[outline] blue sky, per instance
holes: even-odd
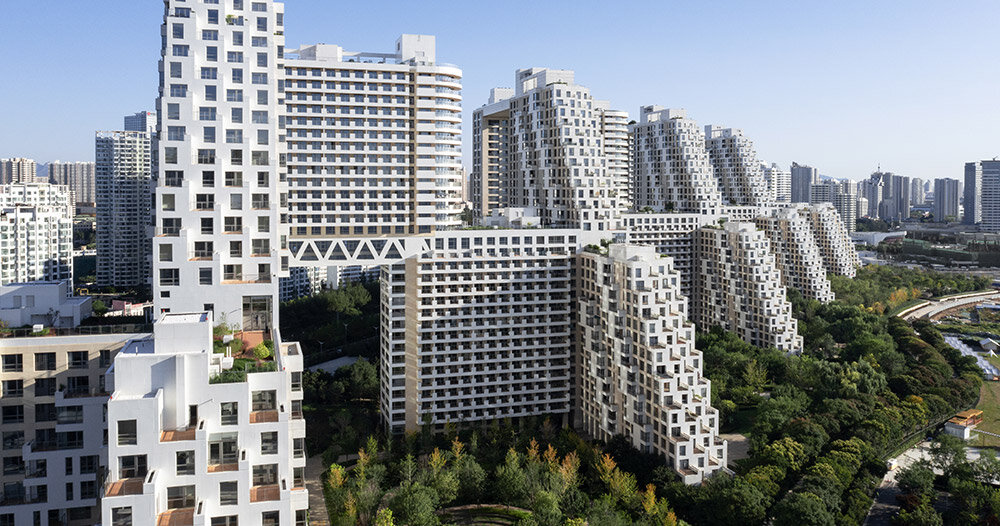
[[[463,66],[467,132],[472,110],[484,103],[490,87],[511,85],[515,68],[534,66],[575,69],[577,82],[590,88],[593,95],[635,115],[640,104],[684,107],[697,122],[741,128],[756,142],[759,157],[788,166],[792,160],[812,165],[831,177],[863,178],[881,164],[883,169],[919,178],[961,177],[963,162],[1000,155],[1000,40],[995,39],[1000,2],[821,2],[561,1],[376,1],[286,0],[287,47],[319,42],[338,44],[352,50],[390,51],[399,33],[436,34],[439,60]],[[0,157],[25,156],[39,160],[93,160],[93,131],[120,128],[123,114],[154,108],[162,3],[156,0],[38,0],[6,3],[0,27]]]

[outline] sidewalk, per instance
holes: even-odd
[[[306,485],[309,495],[309,522],[310,526],[329,526],[330,522],[325,502],[322,481],[322,477],[324,469],[321,455],[316,455],[308,458],[305,471]]]

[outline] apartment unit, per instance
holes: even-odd
[[[73,201],[78,206],[94,206],[96,201],[95,162],[68,162],[54,161],[48,164],[48,175],[50,183],[69,187],[73,195]]]
[[[942,222],[955,222],[960,218],[959,205],[959,196],[961,182],[957,179],[943,178],[934,180],[934,187],[933,206],[932,211],[935,221]]]
[[[767,185],[769,201],[773,203],[784,204],[791,202],[791,172],[775,163],[769,164],[761,160],[760,165]]]
[[[762,206],[770,203],[768,185],[763,173],[752,141],[743,134],[742,130],[708,125],[705,129],[705,145],[724,203],[729,205],[746,206]]]
[[[755,221],[758,228],[764,232],[771,243],[771,247],[781,278],[782,285],[787,289],[795,289],[800,291],[804,297],[826,303],[835,299],[826,273],[822,256],[812,231],[813,227],[808,205],[799,205],[778,209],[770,215],[757,217]]]
[[[153,186],[151,156],[151,140],[148,132],[128,131],[97,132],[95,142],[96,176],[96,202],[97,282],[98,286],[127,288],[147,285],[150,279],[151,231],[152,220],[151,199]]]
[[[509,99],[514,96],[514,90],[510,88],[492,88],[487,104],[474,111],[472,123],[473,164],[470,185],[473,208],[478,218],[490,217],[495,211],[508,206],[507,187],[503,184],[509,169],[508,163],[510,128]]]
[[[35,161],[31,159],[21,158],[7,158],[5,159],[0,159],[0,185],[33,183],[37,182],[37,165]]]
[[[73,203],[68,188],[44,183],[0,185],[0,285],[41,280],[47,281],[72,280]]]
[[[563,415],[568,423],[571,401],[573,259],[580,244],[599,240],[579,230],[537,230],[480,230],[439,233],[428,250],[383,267],[381,282],[381,406],[386,425],[393,432],[413,431],[423,424],[441,430],[445,424],[540,415]]]
[[[834,206],[829,203],[819,203],[808,208],[809,218],[812,223],[813,236],[819,248],[826,272],[853,278],[860,263],[856,250],[844,224],[840,219],[840,215]]]
[[[106,377],[112,394],[107,406],[107,478],[101,503],[102,515],[106,524],[247,524],[304,526],[308,519],[308,496],[304,484],[305,449],[304,445],[305,425],[302,416],[302,356],[297,344],[282,343],[276,330],[273,334],[274,360],[245,370],[226,355],[213,353],[212,334],[213,320],[209,312],[164,314],[154,325],[152,337],[132,341],[120,351]]]
[[[666,109],[660,106],[645,106],[640,109],[640,121],[631,127],[633,147],[632,182],[631,196],[634,210],[650,209],[654,212],[678,212],[714,215],[721,213],[722,198],[706,146],[706,139],[701,127],[694,120],[688,119],[683,109]]]
[[[214,311],[217,318],[248,330],[267,330],[277,325],[277,278],[288,276],[288,224],[279,211],[287,201],[284,152],[280,145],[280,66],[284,48],[283,3],[270,1],[198,2],[171,0],[165,4],[160,93],[157,103],[160,171],[155,194],[156,235],[153,240],[153,287],[156,312]]]
[[[686,484],[697,483],[726,466],[727,444],[718,437],[718,412],[710,406],[710,382],[702,376],[702,354],[694,348],[695,327],[687,318],[687,298],[680,293],[680,276],[673,268],[671,258],[659,255],[654,247],[619,244],[611,244],[606,255],[587,250],[580,254],[577,267],[577,286],[575,378],[575,424],[581,432],[604,441],[622,435],[639,451],[661,454]]]
[[[480,121],[507,114],[507,143],[506,170],[496,169],[501,174],[500,187],[505,189],[506,206],[537,209],[543,227],[560,228],[577,228],[587,231],[609,230],[617,227],[625,202],[628,173],[623,161],[628,157],[627,135],[623,136],[624,113],[612,110],[606,101],[595,100],[587,87],[576,84],[573,71],[542,68],[529,68],[516,71],[514,93],[509,98],[494,102],[480,114]],[[482,165],[484,157],[481,151],[477,157]],[[494,96],[510,94],[493,91]],[[481,139],[478,143],[481,150],[485,145]]]
[[[375,237],[425,235],[461,226],[462,196],[461,137],[461,68],[435,61],[435,37],[426,35],[403,35],[397,40],[394,52],[354,52],[335,45],[318,44],[284,52],[298,57],[283,60],[284,98],[283,117],[288,179],[288,217],[293,238]],[[260,144],[256,137],[246,137],[249,142]]]
[[[109,396],[105,387],[104,374],[116,353],[130,340],[143,334],[113,334],[69,336],[33,336],[0,339],[0,381],[2,388],[0,399],[3,469],[0,479],[0,516],[6,525],[80,525],[101,523],[99,500],[107,458],[104,412]]]
[[[769,239],[751,223],[729,221],[720,226],[705,226],[695,232],[695,280],[691,319],[704,330],[717,326],[733,332],[749,343],[763,347],[773,347],[786,352],[801,352],[803,338],[797,334],[797,321],[794,317]]]
[[[629,129],[629,116],[627,111],[605,109],[600,113],[601,119],[601,133],[604,143],[604,153],[606,158],[608,174],[615,189],[613,196],[617,198],[619,206],[624,212],[632,208],[632,202],[630,182],[631,160],[631,141]]]

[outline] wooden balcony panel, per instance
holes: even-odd
[[[275,485],[257,486],[251,488],[250,502],[254,502],[275,501],[280,500],[280,488],[276,483]]]

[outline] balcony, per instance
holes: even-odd
[[[264,411],[254,411],[250,413],[250,423],[263,423],[278,422],[279,414],[277,410],[268,410]]]
[[[212,473],[234,471],[238,471],[238,463],[227,463],[223,464],[211,464],[207,466],[208,473]]]
[[[166,431],[161,431],[160,442],[171,442],[182,441],[195,440],[195,428],[190,428]]]
[[[157,526],[193,526],[194,508],[183,508],[166,511],[157,515]]]
[[[280,487],[276,484],[273,485],[257,486],[251,488],[250,502],[256,502],[275,501],[280,500]]]
[[[112,497],[136,495],[141,495],[143,491],[143,477],[136,477],[134,478],[128,478],[106,484],[105,491],[105,497]]]

